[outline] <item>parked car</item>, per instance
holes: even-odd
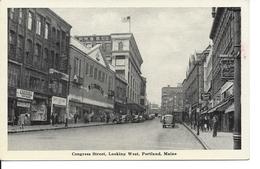
[[[167,115],[162,116],[162,126],[163,128],[170,127],[174,128],[175,124],[175,119],[173,115],[169,114]]]

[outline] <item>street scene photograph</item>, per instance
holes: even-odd
[[[7,125],[8,132],[7,137],[8,151],[41,151],[72,150],[241,150],[242,141],[241,128],[241,51],[241,7],[216,7],[154,7],[66,8],[8,8],[7,15],[8,57],[7,62],[8,71]]]

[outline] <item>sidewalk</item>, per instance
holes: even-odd
[[[233,148],[233,133],[225,132],[218,132],[216,137],[212,137],[212,131],[206,132],[201,132],[201,129],[198,137],[197,132],[197,131],[193,129],[190,128],[190,126],[184,123],[183,124],[184,126],[191,131],[198,140],[204,145],[205,149],[220,150],[232,150]]]
[[[79,123],[75,124],[75,123],[70,124],[69,123],[67,128],[65,126],[65,124],[57,124],[54,126],[50,124],[48,125],[38,125],[28,126],[24,126],[24,129],[20,129],[20,126],[15,125],[15,126],[8,125],[8,133],[12,133],[29,132],[35,131],[52,130],[72,128],[86,127],[95,126],[107,125],[111,125],[113,124],[112,122],[108,123],[100,122],[91,122],[89,123]]]

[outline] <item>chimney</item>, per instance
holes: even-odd
[[[212,7],[212,17],[215,18],[216,14],[216,7]]]

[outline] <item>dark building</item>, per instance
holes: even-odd
[[[49,123],[52,105],[60,102],[52,103],[54,96],[64,101],[68,93],[67,89],[68,79],[68,56],[70,32],[71,26],[49,9],[45,8],[9,8],[8,11],[8,123],[17,124],[20,114],[28,114],[29,116],[26,121],[26,124],[44,124]]]
[[[189,61],[189,65],[188,69],[186,73],[186,77],[183,83],[183,88],[184,96],[183,101],[185,105],[184,107],[185,111],[185,117],[187,120],[187,118],[194,124],[196,123],[199,117],[199,115],[201,107],[202,102],[201,101],[201,94],[204,90],[204,70],[203,63],[205,59],[203,52],[195,52],[191,57]]]
[[[240,55],[238,48],[240,49],[241,41],[241,23],[240,8],[225,8],[221,7],[219,8],[213,8],[212,15],[214,19],[211,31],[210,36],[213,42],[212,57],[212,90],[213,108],[208,111],[209,114],[214,114],[218,115],[219,119],[219,128],[223,131],[232,131],[234,126],[233,124],[234,120],[234,89],[233,85],[234,75],[234,58],[238,55]],[[228,71],[225,71],[224,66],[228,66],[229,67]],[[226,63],[222,62],[225,61]],[[226,64],[223,66],[221,65]]]
[[[116,74],[115,81],[115,103],[114,110],[116,114],[126,114],[127,112],[127,104],[126,106],[127,100],[127,94],[126,96],[127,88],[127,82],[124,78],[124,77],[121,76]]]

